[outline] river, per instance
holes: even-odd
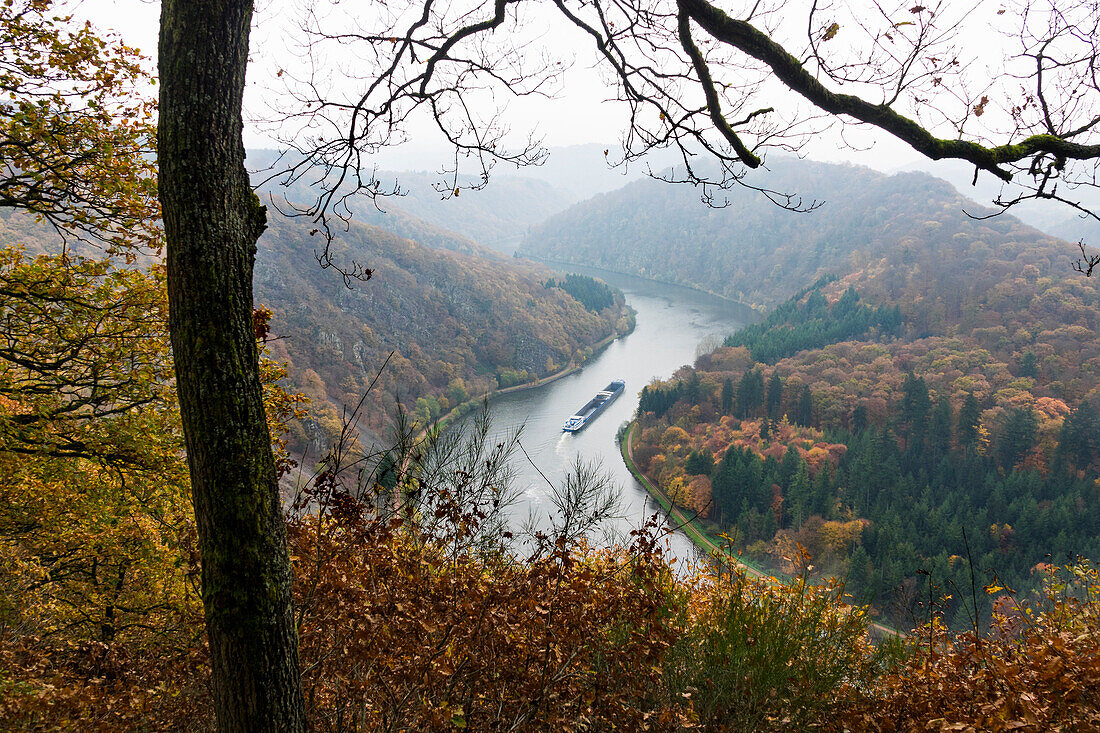
[[[641,389],[655,378],[668,379],[680,366],[694,362],[701,343],[714,345],[753,317],[751,311],[743,305],[689,289],[583,267],[553,266],[558,270],[595,276],[622,290],[629,305],[637,312],[635,331],[613,342],[581,370],[545,386],[501,396],[491,403],[495,429],[500,435],[523,426],[522,445],[530,461],[522,453],[518,454],[516,485],[521,497],[512,511],[515,522],[530,516],[542,523],[552,510],[550,482],[560,483],[578,457],[601,464],[620,488],[620,516],[606,528],[619,536],[640,525],[646,517],[661,509],[625,467],[614,438],[619,427],[634,415]],[[563,433],[561,427],[566,419],[613,379],[625,379],[625,392],[579,433]],[[669,539],[669,548],[675,557],[688,561],[695,555],[688,537],[678,532]]]

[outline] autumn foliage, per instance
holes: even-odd
[[[397,522],[331,530],[313,519],[295,526],[290,541],[299,558],[300,640],[306,672],[303,679],[310,712],[317,730],[577,730],[617,726],[632,730],[659,729],[682,712],[661,698],[660,663],[671,637],[668,570],[640,539],[630,553],[575,552],[558,546],[526,562],[506,557],[447,556],[445,547],[420,543]]]
[[[786,582],[766,577],[752,578],[720,556],[691,574],[667,563],[653,523],[633,533],[631,546],[604,550],[559,534],[536,533],[512,548],[486,540],[494,519],[484,505],[436,498],[432,523],[377,484],[374,493],[355,497],[328,473],[320,473],[297,504],[310,510],[289,521],[304,685],[311,725],[319,731],[518,730],[737,731],[764,730],[1092,730],[1100,716],[1099,579],[1088,563],[1065,568],[1041,567],[1043,595],[1019,598],[992,584],[998,610],[989,629],[951,635],[938,616],[903,639],[872,645],[866,608],[852,604],[841,583],[812,583],[806,573]],[[6,624],[0,632],[0,715],[17,730],[210,730],[213,722],[199,607],[194,601],[176,607],[183,624],[170,634],[138,625],[113,639],[96,639],[96,626],[50,627]],[[432,485],[431,476],[405,474],[405,488]],[[191,569],[191,559],[169,552],[158,563],[173,560]]]
[[[913,653],[901,666],[885,675],[843,714],[844,722],[850,730],[882,731],[1094,731],[1100,729],[1100,587],[1095,566],[1085,562],[1067,567],[1042,566],[1035,571],[1045,576],[1041,594],[1028,604],[1007,595],[1000,596],[991,627],[979,633],[947,634],[937,618],[915,631],[911,641]]]

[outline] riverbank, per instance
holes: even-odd
[[[613,333],[591,346],[592,352],[591,356],[582,364],[573,363],[559,371],[535,381],[494,390],[474,398],[467,400],[440,417],[432,426],[438,429],[443,429],[456,420],[468,414],[486,402],[491,404],[493,400],[503,396],[531,390],[551,384],[582,369],[584,365],[596,357],[612,343],[633,333],[635,327],[633,324],[630,329],[621,333]]]
[[[775,577],[770,574],[733,554],[720,543],[719,538],[713,536],[701,525],[696,516],[690,516],[682,509],[674,505],[664,491],[652,483],[637,466],[633,459],[633,436],[637,426],[636,421],[631,421],[628,426],[624,438],[620,443],[620,453],[630,473],[662,507],[665,512],[673,521],[676,528],[684,532],[696,547],[708,553],[717,553],[744,569],[747,574],[753,577]]]

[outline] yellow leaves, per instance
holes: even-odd
[[[840,29],[840,25],[836,22],[834,22],[826,28],[822,35],[821,39],[823,42],[831,40],[835,38]]]
[[[138,91],[149,78],[135,52],[118,43],[101,40],[90,26],[75,27],[69,18],[49,16],[51,2],[18,2],[0,7],[0,82],[16,103],[0,108],[0,156],[10,163],[9,173],[0,177],[7,207],[30,208],[61,230],[103,246],[111,253],[125,255],[134,251],[160,249],[154,161],[153,101]]]

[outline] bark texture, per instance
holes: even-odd
[[[305,727],[291,595],[291,573],[270,437],[265,417],[252,322],[252,278],[257,239],[265,227],[265,211],[251,190],[245,168],[241,111],[252,9],[252,0],[165,0],[162,5],[160,48],[159,188],[167,243],[171,337],[202,559],[202,593],[212,661],[214,697],[220,731],[303,731]]]

